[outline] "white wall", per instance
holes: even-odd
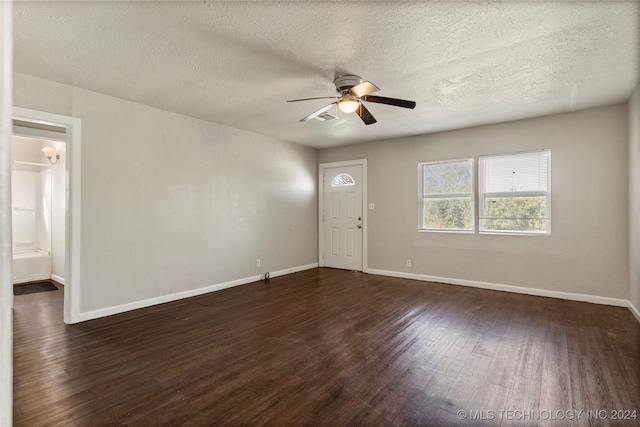
[[[19,74],[14,74],[14,106],[76,117],[82,120],[81,290],[80,312],[84,313],[188,291],[270,272],[317,263],[317,235],[316,154],[315,150],[111,97]],[[262,267],[256,268],[256,257],[261,259]]]
[[[624,299],[629,297],[627,249],[628,242],[627,163],[627,105],[616,105],[571,113],[442,133],[321,150],[317,156],[320,163],[362,158],[368,159],[368,201],[375,203],[375,210],[369,212],[368,242],[369,268],[373,269],[557,291]],[[460,158],[479,155],[517,152],[547,148],[552,150],[552,236],[526,236],[437,233],[418,232],[418,162]],[[413,267],[406,268],[406,259],[413,260]]]
[[[640,83],[636,88],[629,102],[629,232],[630,236],[629,241],[630,296],[630,302],[633,304],[636,315],[640,314],[640,270]]]

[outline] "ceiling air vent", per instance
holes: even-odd
[[[338,117],[329,113],[323,113],[313,118],[322,121],[333,120],[338,119]]]

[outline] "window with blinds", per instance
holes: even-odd
[[[550,164],[550,150],[538,151],[505,155],[483,156],[479,157],[479,232],[502,233],[550,234],[551,230]]]

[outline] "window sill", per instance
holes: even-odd
[[[475,234],[475,230],[457,230],[435,229],[418,229],[419,234],[420,233],[442,233],[463,234]]]
[[[551,232],[539,233],[530,232],[526,232],[504,231],[505,232],[498,231],[479,231],[479,234],[484,235],[496,235],[519,236],[525,236],[529,237],[530,236],[547,237],[551,236]]]

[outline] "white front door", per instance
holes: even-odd
[[[363,212],[362,208],[363,186],[363,165],[351,165],[342,167],[333,167],[324,169],[323,186],[323,205],[322,222],[323,244],[322,252],[324,266],[329,267],[361,271],[363,270]]]

